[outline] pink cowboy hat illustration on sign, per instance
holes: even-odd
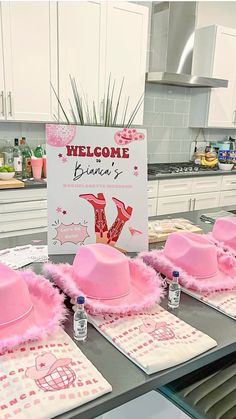
[[[174,339],[175,335],[172,329],[170,329],[166,322],[154,322],[156,321],[151,318],[149,318],[144,320],[142,325],[139,328],[140,332],[146,333],[150,334],[153,338],[158,340],[160,341]]]
[[[54,147],[62,147],[68,144],[74,139],[76,132],[76,126],[74,125],[62,125],[50,124],[46,124],[46,140],[48,144]]]
[[[121,131],[117,131],[114,138],[115,142],[119,145],[126,145],[134,141],[141,140],[143,140],[145,137],[143,133],[137,131],[136,129],[125,128]]]
[[[35,366],[27,368],[26,373],[26,377],[30,378],[34,380],[38,387],[45,391],[55,391],[65,389],[69,387],[75,380],[76,376],[73,370],[68,366],[72,360],[69,358],[62,358],[58,359],[51,353],[49,352],[35,358]]]

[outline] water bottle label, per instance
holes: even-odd
[[[17,172],[21,172],[22,170],[22,157],[14,157],[14,170]]]
[[[74,320],[74,332],[77,337],[82,339],[86,337],[87,335],[87,319],[82,319],[78,320]]]
[[[180,290],[173,290],[175,291],[169,290],[169,303],[172,305],[179,305],[180,297]]]

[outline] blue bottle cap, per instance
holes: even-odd
[[[80,297],[77,297],[77,304],[84,304],[85,300],[86,299],[82,296],[78,296]]]
[[[179,272],[177,271],[173,271],[172,276],[175,277],[179,277]]]

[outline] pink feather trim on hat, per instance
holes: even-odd
[[[236,289],[236,282],[235,267],[236,265],[232,262],[232,258],[227,258],[223,251],[219,248],[217,251],[219,265],[221,268],[223,273],[225,273],[225,277],[217,281],[209,279],[199,280],[185,272],[181,267],[177,266],[173,266],[173,264],[164,254],[164,250],[155,250],[148,252],[141,252],[139,256],[147,265],[152,267],[158,272],[163,273],[166,277],[171,279],[173,270],[179,270],[179,282],[183,287],[201,292],[223,290]],[[232,276],[227,275],[226,273],[229,269]]]
[[[215,240],[217,239],[213,236],[212,232],[209,233],[205,236],[214,244],[225,253],[229,253],[231,256],[236,257],[236,252],[233,248],[221,241]]]
[[[35,341],[40,339],[44,339],[50,334],[54,332],[67,316],[67,311],[64,305],[64,300],[65,296],[61,294],[54,288],[50,282],[41,275],[37,275],[29,269],[20,271],[20,272],[29,289],[29,291],[33,293],[35,300],[39,300],[50,301],[51,310],[50,315],[45,323],[46,324],[34,325],[30,327],[21,334],[15,334],[5,338],[0,338],[0,352],[3,352],[27,341]]]
[[[142,302],[138,301],[131,304],[123,304],[116,307],[115,305],[112,306],[106,305],[106,300],[102,300],[86,297],[85,304],[86,308],[89,312],[94,314],[105,313],[111,314],[112,313],[123,313],[136,312],[141,309],[149,307],[160,301],[160,299],[163,295],[164,291],[162,287],[162,282],[160,276],[152,268],[147,266],[141,259],[131,259],[133,268],[137,270],[138,275],[142,277],[149,291],[148,295],[143,295]],[[43,269],[45,276],[50,277],[63,291],[67,295],[74,299],[81,293],[81,295],[85,295],[79,289],[78,285],[77,285],[73,276],[72,266],[68,264],[58,264],[46,263]]]

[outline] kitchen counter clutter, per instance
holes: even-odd
[[[235,334],[235,321],[187,295],[182,294],[180,307],[173,312],[178,325],[184,323],[210,337],[218,344],[208,351],[175,366],[148,375],[122,354],[119,339],[116,343],[119,350],[105,338],[93,326],[89,325],[87,342],[78,346],[86,357],[103,376],[112,387],[112,391],[87,403],[74,408],[58,417],[65,418],[81,417],[81,419],[95,417],[112,409],[149,391],[171,382],[236,351]],[[22,245],[37,241],[46,245],[46,233],[40,233],[20,237],[9,237],[1,240],[0,247],[2,249],[18,245]],[[175,215],[176,218],[185,218],[198,225],[206,232],[211,229],[211,225],[204,223],[200,218],[202,211],[194,211]],[[59,255],[50,257],[50,261],[56,263],[72,263],[74,255]],[[97,318],[93,322],[100,323],[108,326],[114,324],[111,315],[101,319]],[[72,337],[72,315],[71,310],[65,324],[65,330]],[[166,336],[167,349],[172,341],[167,339],[167,331],[169,339],[171,333],[160,319],[162,323],[162,337]],[[43,264],[35,263],[31,266],[36,273],[41,273]],[[167,300],[163,299],[159,310],[163,313],[167,306]],[[111,333],[102,326],[103,334]],[[165,340],[158,340],[164,349]],[[66,364],[73,370],[75,366]],[[114,327],[111,332],[115,333]]]

